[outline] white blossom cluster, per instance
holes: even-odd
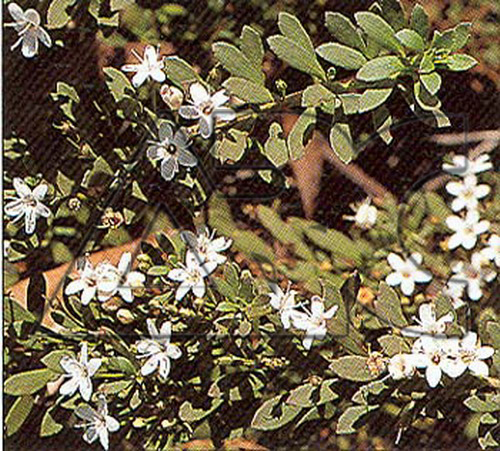
[[[272,291],[269,295],[271,306],[279,312],[281,321],[284,329],[288,329],[292,326],[300,330],[304,330],[305,334],[302,342],[305,349],[309,350],[314,340],[323,340],[327,331],[327,320],[332,319],[338,308],[336,305],[325,311],[325,306],[323,300],[318,296],[312,296],[309,309],[303,303],[297,304],[295,298],[297,292],[291,289],[290,283],[285,293],[277,284],[271,283],[270,287]]]
[[[450,296],[456,308],[464,305],[463,297],[465,292],[470,300],[479,301],[483,295],[483,288],[485,284],[494,281],[496,273],[489,262],[494,261],[497,267],[500,262],[500,237],[492,232],[487,241],[487,246],[479,250],[475,250],[482,236],[490,231],[491,227],[490,222],[481,218],[480,211],[481,206],[480,201],[488,196],[491,190],[491,186],[478,182],[478,174],[492,169],[493,165],[488,154],[484,154],[474,159],[470,159],[462,155],[455,156],[451,164],[447,163],[443,164],[443,170],[459,178],[446,184],[446,191],[454,197],[451,203],[451,209],[458,214],[449,216],[446,220],[446,225],[453,232],[448,241],[448,248],[452,251],[461,247],[468,251],[473,251],[469,261],[455,261],[452,265],[453,276],[448,280],[445,293]]]
[[[466,332],[462,338],[446,336],[445,331],[448,324],[453,322],[453,314],[449,313],[437,319],[433,304],[425,303],[420,306],[419,311],[418,325],[404,328],[402,334],[409,337],[418,337],[412,345],[411,353],[399,353],[390,358],[388,365],[388,370],[391,377],[396,380],[413,377],[419,368],[425,371],[425,377],[430,387],[434,388],[438,385],[442,378],[443,373],[452,378],[457,378],[468,371],[475,376],[486,378],[489,374],[489,368],[485,361],[494,354],[494,348],[487,346],[482,346],[475,332]]]

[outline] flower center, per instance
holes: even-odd
[[[177,149],[175,145],[171,144],[166,147],[166,149],[167,153],[171,155],[175,155],[177,151]]]
[[[27,207],[32,207],[32,208],[36,207],[37,203],[36,199],[31,195],[29,195],[22,199],[23,204]]]
[[[211,101],[207,101],[201,105],[201,110],[204,115],[211,115],[214,109],[214,106],[212,102]]]

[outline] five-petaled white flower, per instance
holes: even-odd
[[[330,310],[325,311],[325,304],[319,296],[313,296],[311,299],[311,310],[305,312],[294,311],[291,317],[294,326],[298,329],[307,331],[302,341],[304,348],[308,350],[311,348],[314,339],[321,340],[325,337],[327,331],[326,320],[333,318],[338,308],[337,304],[329,309]]]
[[[41,20],[40,15],[36,10],[32,9],[23,10],[20,6],[15,3],[10,3],[7,8],[15,23],[5,25],[14,27],[20,38],[11,46],[11,50],[13,50],[22,44],[21,50],[24,57],[31,58],[35,56],[38,52],[39,40],[50,49],[52,41],[49,35],[40,25]]]
[[[453,346],[454,342],[449,339],[444,339],[427,336],[422,336],[413,344],[412,353],[414,356],[416,368],[425,368],[425,376],[430,387],[433,388],[437,386],[441,379],[443,372],[451,377],[458,377],[455,370],[453,361],[456,351]]]
[[[419,308],[419,318],[414,318],[418,325],[405,327],[401,331],[402,335],[410,337],[420,337],[424,335],[429,335],[434,336],[444,334],[447,324],[453,322],[454,317],[451,311],[437,320],[434,305],[430,303],[424,303]]]
[[[213,262],[204,262],[195,254],[188,250],[186,254],[186,264],[179,268],[172,269],[168,274],[168,278],[181,283],[176,292],[176,299],[180,301],[191,290],[195,296],[199,298],[204,296],[206,288],[205,285],[204,278],[208,277],[217,267],[217,263]]]
[[[419,268],[422,262],[422,256],[418,253],[412,253],[408,259],[404,260],[401,257],[394,253],[390,253],[387,258],[390,265],[395,271],[389,274],[386,278],[386,282],[391,286],[401,285],[402,292],[407,296],[411,295],[415,288],[415,283],[428,283],[432,278],[431,272]]]
[[[446,184],[446,190],[451,194],[457,197],[452,201],[451,206],[452,210],[456,212],[466,208],[470,210],[478,208],[479,200],[485,197],[489,194],[491,189],[489,185],[485,184],[477,184],[478,181],[476,176],[471,174],[467,176],[461,181],[452,181]]]
[[[163,58],[158,59],[158,53],[154,46],[146,45],[143,58],[133,49],[132,52],[140,62],[139,64],[126,64],[120,69],[125,72],[133,72],[137,73],[132,77],[132,82],[135,87],[139,87],[149,78],[150,78],[158,82],[165,82],[166,76],[162,69],[164,68],[164,62]]]
[[[356,225],[362,229],[370,229],[376,222],[378,212],[377,208],[373,205],[371,205],[371,200],[368,196],[362,203],[351,205],[351,209],[355,212],[355,215],[345,215],[343,218],[346,220],[354,221]]]
[[[108,407],[104,395],[100,395],[98,399],[97,410],[94,409],[88,405],[79,405],[75,410],[75,415],[85,422],[81,423],[76,426],[86,428],[83,438],[87,443],[91,444],[98,438],[105,451],[109,449],[109,432],[116,432],[120,426],[118,421],[113,417],[108,414]]]
[[[493,167],[492,163],[489,160],[491,155],[487,154],[484,154],[472,160],[463,155],[457,155],[452,158],[452,164],[447,163],[443,163],[443,170],[451,174],[460,176],[465,177],[471,174],[476,174],[492,169]]]
[[[159,333],[152,319],[147,319],[147,326],[151,338],[138,341],[136,344],[139,359],[148,358],[141,369],[141,374],[144,376],[151,374],[157,370],[162,378],[166,379],[170,371],[170,359],[179,359],[182,353],[179,347],[170,343],[171,335],[171,324],[168,320],[162,324]]]
[[[454,309],[456,310],[467,304],[463,299],[465,288],[465,283],[454,283],[449,281],[447,283],[441,292],[441,293],[449,299]]]
[[[448,244],[448,248],[451,250],[461,246],[469,250],[475,246],[477,242],[477,237],[488,230],[490,226],[489,220],[480,220],[480,216],[478,210],[469,210],[464,218],[455,215],[447,217],[446,223],[449,228],[455,232],[449,239]]]
[[[97,292],[97,286],[98,280],[95,269],[88,259],[85,258],[78,261],[77,268],[78,277],[70,282],[65,288],[64,292],[67,296],[82,292],[80,300],[83,305],[88,305],[95,296]]]
[[[279,311],[282,324],[285,329],[290,328],[292,316],[298,312],[295,310],[297,306],[295,302],[295,295],[298,293],[294,290],[291,290],[291,284],[289,283],[286,291],[284,292],[277,284],[269,283],[272,292],[267,295],[270,297],[270,303],[273,308]]]
[[[489,373],[488,365],[483,360],[490,358],[494,353],[494,348],[489,346],[481,346],[476,333],[470,331],[461,339],[449,339],[455,341],[455,357],[452,361],[453,371],[454,376],[457,377],[464,373],[467,369],[476,376],[488,377]]]
[[[419,361],[419,356],[414,354],[408,354],[398,353],[390,358],[387,367],[388,371],[390,375],[394,380],[398,380],[412,377],[416,370],[417,365]]]
[[[230,108],[221,106],[227,103],[229,99],[224,90],[219,90],[211,96],[205,87],[200,83],[194,83],[189,87],[192,105],[184,105],[180,107],[179,114],[186,119],[199,119],[200,131],[202,137],[206,139],[210,137],[213,131],[215,119],[226,121],[230,121],[236,118],[236,113]]]
[[[181,232],[181,238],[185,241],[189,248],[189,250],[196,254],[200,262],[214,262],[218,265],[225,263],[227,258],[219,253],[227,250],[232,245],[232,240],[224,237],[215,238],[216,230],[212,230],[211,234],[207,227],[204,227],[200,230],[199,230],[197,235],[189,231],[185,231]]]
[[[478,301],[482,296],[482,287],[485,282],[490,282],[495,279],[496,275],[495,271],[487,266],[488,262],[482,254],[476,251],[471,257],[470,263],[461,261],[452,263],[451,268],[455,274],[448,280],[448,285],[458,285],[467,289],[467,293],[469,298],[474,301]]]
[[[482,255],[489,260],[493,260],[496,266],[500,268],[500,238],[497,234],[492,234],[488,241],[488,246],[482,249],[481,252]]]
[[[197,163],[196,157],[188,150],[189,144],[189,139],[182,127],[174,133],[173,127],[168,122],[162,122],[159,127],[159,141],[149,141],[150,145],[147,150],[147,157],[154,161],[161,161],[160,166],[160,171],[163,178],[168,181],[172,180],[179,169],[179,165],[187,167],[194,167]]]
[[[40,184],[32,191],[21,178],[13,178],[13,185],[17,193],[17,197],[12,196],[8,196],[7,199],[14,199],[5,205],[5,212],[8,216],[15,217],[12,222],[16,222],[25,216],[25,233],[32,234],[35,230],[37,218],[41,216],[48,217],[51,213],[49,209],[41,202],[44,198],[49,187],[45,184]]]
[[[89,401],[92,394],[92,383],[91,378],[97,371],[101,365],[102,361],[101,359],[97,358],[88,359],[88,346],[85,341],[81,346],[80,360],[67,356],[63,356],[60,361],[60,365],[70,379],[60,386],[59,392],[63,395],[72,395],[78,390],[84,400]]]
[[[131,271],[132,261],[132,256],[130,252],[127,252],[122,254],[121,258],[119,262],[116,274],[117,288],[118,293],[124,301],[129,303],[133,302],[133,289],[136,288],[142,287],[146,279],[145,275],[137,271]]]

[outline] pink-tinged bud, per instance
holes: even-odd
[[[182,91],[178,88],[174,86],[163,85],[160,90],[160,94],[163,101],[173,110],[178,110],[182,104],[184,99],[184,95]]]

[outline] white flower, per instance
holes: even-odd
[[[442,292],[444,296],[448,297],[452,305],[455,310],[460,308],[466,304],[463,299],[465,287],[465,283],[456,283],[448,281]]]
[[[47,193],[48,187],[46,184],[40,184],[32,191],[21,178],[13,178],[13,184],[18,197],[8,196],[7,199],[15,199],[5,205],[4,210],[8,216],[15,217],[13,222],[18,222],[24,215],[25,219],[25,232],[30,235],[35,231],[37,217],[48,217],[51,212],[45,205],[41,203]]]
[[[477,244],[477,237],[488,230],[490,225],[489,221],[485,220],[479,221],[480,218],[478,210],[469,210],[464,218],[455,215],[447,217],[446,223],[449,228],[455,232],[449,239],[448,243],[448,247],[451,251],[461,245],[466,249],[470,250]]]
[[[494,260],[496,266],[500,268],[500,238],[497,234],[492,234],[489,239],[487,247],[482,249],[481,252],[482,255],[489,260]]]
[[[430,303],[424,303],[419,308],[419,318],[415,318],[415,321],[419,324],[416,326],[410,326],[406,327],[401,330],[402,335],[410,337],[420,337],[424,335],[439,335],[443,334],[446,328],[447,324],[453,322],[454,315],[450,312],[437,320],[434,305]]]
[[[466,208],[470,210],[476,209],[479,203],[478,201],[488,195],[491,189],[489,185],[485,184],[477,184],[478,181],[476,176],[471,174],[467,176],[461,181],[451,181],[446,186],[446,190],[451,194],[457,197],[452,201],[451,206],[452,210],[456,212]]]
[[[167,321],[162,324],[159,333],[152,319],[147,319],[147,326],[151,339],[147,339],[141,340],[136,343],[137,350],[140,355],[136,357],[140,359],[148,358],[141,369],[141,375],[146,376],[154,372],[158,369],[161,377],[166,379],[170,371],[170,359],[179,359],[182,353],[179,347],[170,343],[171,335],[171,324]]]
[[[60,365],[70,379],[60,386],[59,392],[63,395],[72,395],[78,390],[84,400],[89,401],[92,393],[92,385],[91,378],[97,371],[101,365],[102,360],[98,358],[95,358],[88,360],[88,347],[85,341],[81,346],[80,360],[77,360],[68,356],[63,356],[60,361]]]
[[[376,207],[371,204],[371,199],[367,197],[364,201],[357,205],[351,205],[351,209],[355,212],[354,216],[345,215],[343,219],[353,221],[362,229],[370,229],[376,222],[378,211]]]
[[[147,150],[147,157],[154,161],[161,161],[160,166],[161,175],[165,180],[169,181],[173,179],[175,175],[179,170],[179,165],[187,167],[194,167],[197,163],[196,157],[188,150],[189,144],[189,140],[183,128],[178,130],[174,133],[172,126],[166,122],[162,122],[159,127],[159,141],[149,141],[150,145]]]
[[[309,350],[311,347],[314,339],[321,340],[325,337],[327,331],[326,320],[333,318],[333,317],[339,307],[335,305],[325,312],[325,307],[323,301],[317,296],[313,296],[311,300],[311,311],[302,312],[294,311],[291,317],[294,327],[307,331],[303,339],[303,345],[305,349]]]
[[[180,107],[179,114],[186,119],[199,119],[200,131],[202,137],[206,139],[210,137],[213,131],[215,119],[226,121],[234,120],[236,116],[234,111],[227,107],[221,107],[230,99],[225,93],[223,89],[210,96],[205,87],[200,83],[193,83],[190,87],[191,105],[184,105]]]
[[[64,292],[67,296],[82,292],[80,300],[83,305],[88,305],[95,296],[97,292],[97,280],[95,270],[89,260],[85,258],[85,259],[79,261],[77,266],[78,278],[70,282],[65,288]]]
[[[114,432],[118,430],[120,426],[118,421],[108,414],[108,409],[106,401],[103,395],[100,395],[98,401],[97,411],[88,405],[79,405],[75,410],[75,415],[85,422],[76,426],[86,428],[83,438],[87,443],[92,444],[98,437],[101,444],[106,451],[109,447],[109,432]]]
[[[474,301],[478,301],[482,296],[482,287],[485,282],[490,282],[495,279],[496,275],[495,271],[484,265],[488,262],[481,253],[476,252],[472,255],[470,263],[462,262],[455,262],[450,266],[455,274],[448,280],[448,285],[458,285],[462,287],[466,287],[469,298]]]
[[[181,283],[176,292],[176,299],[180,301],[191,290],[196,297],[202,297],[205,293],[205,284],[204,279],[214,271],[217,266],[216,262],[200,262],[198,256],[188,250],[186,254],[186,263],[183,267],[174,269],[169,272],[168,277],[170,279]]]
[[[150,45],[146,45],[143,58],[134,50],[131,51],[138,59],[141,63],[137,64],[129,64],[122,66],[121,70],[125,72],[133,72],[137,73],[132,77],[132,82],[135,87],[139,87],[149,78],[150,78],[158,82],[165,82],[166,76],[162,69],[164,68],[164,63],[163,58],[158,59],[158,54],[156,48]]]
[[[419,267],[422,262],[422,256],[418,253],[413,253],[410,258],[403,260],[401,257],[394,253],[390,253],[387,258],[390,265],[395,271],[390,274],[386,277],[386,282],[391,286],[401,285],[402,292],[407,296],[411,295],[415,288],[415,282],[420,283],[428,283],[432,278],[430,271],[419,269]]]
[[[493,167],[492,163],[489,160],[491,155],[487,154],[483,154],[473,160],[468,159],[465,155],[457,155],[452,158],[453,164],[443,163],[443,170],[451,174],[460,176],[465,177],[471,174],[476,174],[492,169]]]
[[[456,352],[453,340],[433,337],[429,336],[422,336],[414,343],[412,352],[415,356],[415,363],[417,368],[426,368],[425,376],[430,387],[433,388],[437,386],[441,379],[443,372],[451,377],[457,377],[454,367],[453,361]]]
[[[8,10],[10,14],[15,21],[15,23],[5,25],[14,27],[20,38],[11,46],[11,50],[13,50],[22,44],[21,50],[24,57],[31,58],[35,56],[38,52],[38,42],[39,40],[50,49],[52,42],[50,36],[40,25],[41,20],[38,12],[33,9],[27,9],[25,12],[20,6],[15,3],[10,3],[8,6]]]
[[[296,290],[290,290],[291,284],[288,285],[286,292],[283,292],[281,288],[277,284],[269,283],[272,293],[269,293],[270,301],[271,306],[275,309],[279,311],[281,319],[282,324],[285,329],[289,329],[291,324],[290,321],[292,317],[296,312],[295,295],[297,294]]]
[[[393,379],[398,380],[412,377],[415,372],[419,359],[419,357],[413,354],[405,354],[399,353],[391,357],[388,363],[387,367],[390,375]]]
[[[189,247],[190,251],[196,254],[200,262],[215,262],[217,265],[225,263],[227,258],[219,253],[225,251],[232,245],[232,240],[224,237],[215,238],[216,230],[213,230],[211,234],[206,226],[199,231],[197,236],[189,231],[185,231],[181,232],[181,237]]]
[[[455,367],[456,374],[460,375],[468,369],[472,373],[477,376],[488,377],[489,373],[489,369],[487,364],[483,360],[490,358],[494,353],[494,348],[489,346],[481,346],[481,345],[475,332],[468,332],[459,342],[458,351],[458,355],[455,361]]]
[[[146,279],[145,275],[137,271],[131,271],[131,263],[132,257],[131,253],[127,252],[122,254],[117,270],[118,286],[118,292],[124,301],[129,303],[133,302],[133,289],[136,288],[142,287]]]

